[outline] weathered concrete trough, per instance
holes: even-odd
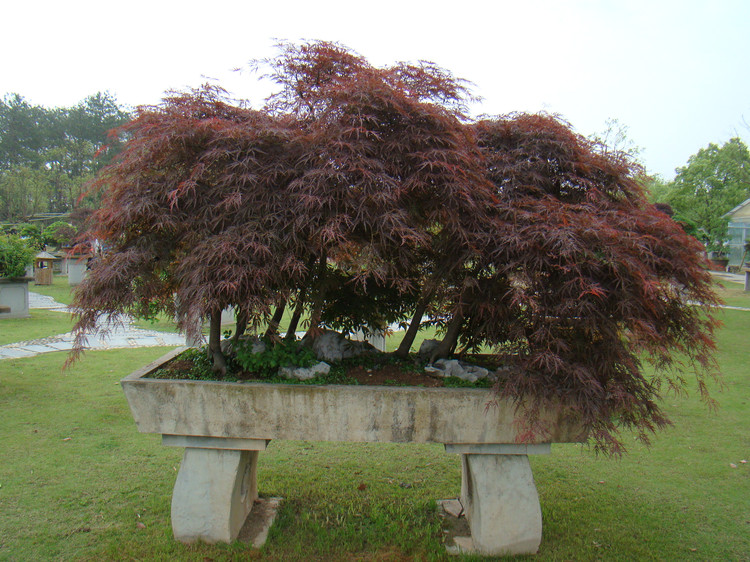
[[[175,537],[181,541],[230,542],[236,538],[257,496],[256,469],[259,454],[274,439],[325,441],[443,443],[447,452],[462,454],[462,481],[461,500],[471,529],[474,549],[482,554],[536,553],[541,540],[541,510],[527,454],[549,454],[551,442],[578,442],[586,438],[579,426],[565,422],[561,417],[548,416],[550,431],[542,441],[520,444],[514,406],[503,401],[491,406],[492,392],[480,389],[233,383],[152,379],[147,376],[183,350],[179,349],[124,378],[121,382],[139,432],[163,434],[163,444],[186,448],[172,497],[172,524]]]

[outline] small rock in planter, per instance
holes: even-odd
[[[489,371],[482,367],[465,363],[455,359],[439,359],[432,364],[425,367],[425,371],[441,377],[455,377],[469,382],[473,382],[490,377]]]
[[[421,344],[418,353],[419,356],[423,358],[429,358],[440,343],[440,340],[432,339],[425,339]]]
[[[306,336],[302,339],[300,343],[305,346],[310,347],[320,361],[325,361],[334,362],[368,353],[377,352],[377,349],[367,342],[354,342],[349,340],[339,333],[334,331],[327,330],[313,339]]]
[[[266,343],[257,336],[255,335],[244,335],[239,338],[239,343],[243,345],[249,345],[252,354],[263,353],[267,348]],[[229,354],[233,353],[233,338],[221,340],[221,347],[222,353]]]
[[[321,374],[327,374],[330,370],[330,365],[321,361],[315,365],[308,367],[298,367],[290,366],[279,368],[279,375],[288,379],[307,380],[311,379]]]

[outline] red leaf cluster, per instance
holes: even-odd
[[[307,308],[313,333],[322,324],[344,330],[382,328],[395,321],[409,325],[398,354],[407,354],[425,313],[442,328],[445,337],[432,358],[489,347],[515,367],[500,391],[523,406],[525,422],[537,432],[539,409],[554,407],[588,426],[602,450],[618,452],[617,426],[634,427],[645,440],[648,432],[669,422],[656,404],[661,379],[680,389],[684,383],[676,356],[695,366],[702,393],[704,375],[711,371],[714,321],[709,308],[716,303],[699,244],[668,217],[647,204],[638,182],[639,168],[622,155],[602,150],[550,115],[515,114],[471,123],[462,112],[466,89],[446,71],[428,63],[374,68],[363,58],[335,44],[320,42],[301,45],[282,44],[278,58],[264,61],[280,90],[260,112],[231,102],[214,86],[172,95],[157,106],[140,108],[135,118],[117,133],[127,140],[123,152],[94,182],[105,195],[88,234],[108,247],[76,294],[78,349],[101,320],[120,311],[147,316],[161,310],[176,315],[180,327],[191,335],[202,318],[213,319],[209,346],[221,372],[218,319],[222,309],[233,305],[238,312],[238,332],[270,322],[273,337],[283,310],[293,303],[296,317]],[[664,376],[658,380],[645,376],[641,360],[652,361]]]

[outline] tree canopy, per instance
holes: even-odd
[[[434,64],[399,64],[379,69],[337,43],[282,44],[279,56],[262,62],[281,89],[260,111],[232,101],[216,86],[171,95],[157,106],[141,107],[118,134],[128,139],[120,155],[96,177],[95,186],[103,192],[102,206],[94,215],[87,237],[100,239],[109,248],[76,291],[77,353],[99,322],[119,312],[151,314],[158,309],[177,316],[179,327],[195,336],[199,320],[210,318],[209,347],[218,377],[226,370],[218,333],[221,310],[234,305],[238,322],[236,334],[268,324],[267,336],[275,340],[280,311],[293,306],[292,339],[301,310],[308,311],[310,338],[325,326],[346,331],[384,328],[391,322],[403,322],[407,328],[397,354],[407,354],[426,314],[444,335],[431,359],[489,348],[511,367],[497,391],[517,401],[530,433],[545,431],[537,422],[540,408],[554,408],[587,426],[603,451],[619,452],[618,426],[634,428],[644,440],[649,431],[668,423],[657,402],[660,379],[678,388],[684,384],[678,358],[696,368],[700,390],[711,365],[714,296],[698,243],[647,201],[639,185],[640,168],[625,154],[579,136],[560,118],[543,114],[513,114],[471,122],[462,111],[467,92],[462,82]],[[651,361],[664,377],[655,379],[644,373],[643,360]]]

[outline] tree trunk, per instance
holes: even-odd
[[[223,378],[226,374],[226,361],[221,350],[221,309],[216,309],[211,312],[210,319],[209,340],[208,349],[213,361],[212,371],[217,374],[218,378]]]
[[[321,320],[322,309],[325,298],[325,277],[327,266],[327,254],[324,252],[318,263],[318,273],[317,277],[318,291],[314,302],[311,307],[311,312],[310,323],[305,335],[305,337],[309,335],[311,338]]]
[[[406,358],[408,355],[415,338],[418,333],[421,322],[425,312],[434,294],[434,289],[425,294],[418,303],[409,326],[398,348],[393,354],[402,358]]]
[[[439,359],[449,357],[453,352],[457,346],[458,338],[464,319],[463,313],[459,305],[458,309],[451,320],[449,322],[445,337],[443,339],[433,351],[430,358],[431,363]]]
[[[248,320],[248,316],[247,312],[243,309],[239,309],[237,316],[235,333],[232,339],[232,344],[236,344],[241,336],[244,334],[246,329]]]
[[[302,314],[308,289],[312,282],[313,274],[312,269],[316,261],[316,257],[311,257],[307,265],[308,273],[304,286],[299,291],[297,298],[294,312],[290,321],[290,325],[285,335],[285,341],[294,341],[296,330]]]
[[[265,333],[265,338],[270,338],[277,335],[279,326],[284,314],[287,302],[285,299],[277,307],[267,329]]]
[[[294,341],[297,327],[299,323],[304,307],[306,292],[306,287],[303,287],[298,295],[296,305],[290,323],[289,327],[285,335],[285,340],[290,341]]]

